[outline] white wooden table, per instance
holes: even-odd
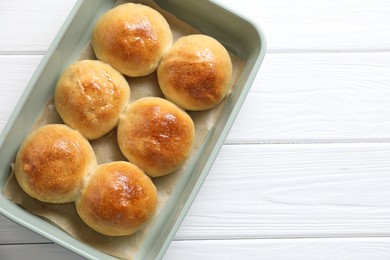
[[[390,259],[390,0],[218,0],[228,7],[251,18],[264,29],[268,42],[268,51],[263,64],[231,132],[202,189],[168,250],[164,259]],[[0,130],[2,129],[36,67],[76,0],[14,0],[0,0]],[[82,259],[73,253],[23,228],[0,216],[0,259]]]

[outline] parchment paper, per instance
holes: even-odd
[[[150,228],[169,197],[177,182],[180,178],[192,156],[190,156],[184,165],[178,170],[166,176],[153,179],[158,191],[158,205],[156,214],[145,225],[141,230],[131,236],[115,237],[111,237],[100,234],[88,227],[79,217],[76,211],[74,203],[58,204],[43,203],[30,197],[21,189],[12,172],[3,192],[6,197],[20,205],[28,211],[32,213],[43,217],[53,224],[58,226],[79,240],[99,250],[116,257],[124,259],[133,259],[138,249],[147,235]],[[114,161],[122,160],[126,160],[120,151],[116,141],[116,128],[101,138],[90,142],[97,156],[98,164]],[[194,121],[196,130],[196,135],[192,153],[198,148],[206,134],[212,127],[222,111],[226,101],[222,101],[217,107],[206,111],[196,112],[188,112]],[[156,72],[144,77],[134,78],[127,77],[128,82],[131,90],[131,98],[129,103],[142,97],[149,96],[156,96],[163,97],[158,84]],[[173,33],[174,42],[182,36],[192,34],[200,33],[199,31],[179,20],[169,13],[161,9],[152,0],[141,0],[137,1],[131,1],[141,3],[150,6],[158,11],[167,19]],[[53,123],[63,123],[60,117],[56,111],[52,100],[50,100],[36,123],[31,130],[32,131],[43,125]],[[233,66],[233,86],[238,77],[244,62],[236,56],[231,54]],[[79,60],[86,59],[96,59],[92,48],[89,43],[79,57]],[[116,5],[130,1],[119,0]]]

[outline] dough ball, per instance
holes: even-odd
[[[190,154],[195,135],[194,124],[190,116],[184,111],[171,102],[162,98],[152,97],[148,97],[139,99],[128,106],[125,112],[120,119],[117,130],[117,138],[119,146],[122,152],[127,159],[137,165],[146,172],[149,176],[156,177],[168,174],[179,168],[184,162]]]
[[[89,140],[96,139],[111,131],[117,124],[120,116],[128,104],[130,97],[130,88],[125,78],[117,71],[107,64],[96,60],[83,60],[71,64],[62,74],[56,86],[54,97],[54,102],[56,109],[65,123],[71,127],[77,130]]]
[[[87,179],[76,201],[76,208],[79,215],[86,224],[96,231],[105,235],[112,236],[118,236],[131,235],[142,227],[146,221],[152,217],[157,207],[157,190],[150,178],[139,168],[133,164],[128,162],[118,161],[99,165],[90,175]]]
[[[64,203],[74,201],[81,187],[83,180],[93,169],[97,165],[95,153],[89,143],[78,131],[74,130],[63,124],[51,124],[40,127],[29,135],[21,146],[18,152],[15,163],[15,176],[22,189],[29,195],[34,198],[44,202],[55,203]]]
[[[231,88],[232,74],[232,63],[229,54],[222,44],[213,38],[205,35],[190,35],[180,38],[163,58],[158,68],[158,81],[165,97],[186,110],[205,110],[213,107],[222,101],[229,92]]]
[[[169,25],[163,16],[158,12],[150,7],[141,4],[127,3],[118,6],[110,10],[100,17],[94,29],[92,39],[92,45],[98,59],[110,64],[120,72],[128,76],[134,77],[147,75],[155,71],[162,57],[172,45],[172,34]]]

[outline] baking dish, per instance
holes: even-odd
[[[266,49],[265,37],[260,28],[241,16],[215,2],[207,0],[156,0],[155,2],[162,8],[170,12],[180,19],[206,34],[218,39],[230,51],[243,59],[245,64],[231,94],[227,98],[221,116],[208,133],[188,166],[186,171],[175,187],[156,220],[136,254],[134,259],[161,259],[185,216],[214,162],[255,78],[264,57]],[[19,147],[49,99],[52,97],[57,79],[66,66],[76,59],[90,39],[92,29],[99,16],[114,6],[116,0],[78,0],[31,79],[0,136],[0,186],[3,190],[11,171],[10,166],[14,159]],[[0,211],[3,215],[37,233],[89,259],[116,259],[99,251],[78,240],[43,218],[33,215],[0,194]]]

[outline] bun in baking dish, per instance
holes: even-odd
[[[229,54],[222,44],[213,38],[205,35],[197,34],[182,37],[177,41],[163,58],[157,70],[159,83],[164,96],[169,100],[175,103],[186,110],[205,110],[216,106],[228,93],[231,88],[232,74],[232,63]]]
[[[158,12],[150,7],[141,4],[127,3],[118,6],[110,10],[101,16],[95,26],[92,37],[92,45],[98,59],[110,64],[120,72],[128,76],[134,77],[147,75],[155,71],[162,57],[172,45],[172,34],[169,25],[163,16]]]
[[[184,111],[171,102],[162,98],[152,97],[146,97],[137,100],[129,105],[119,121],[117,129],[117,138],[120,149],[127,159],[137,165],[147,173],[150,177],[156,177],[168,174],[179,168],[190,154],[195,135],[194,124],[190,116]]]
[[[55,203],[64,203],[74,201],[84,179],[97,164],[95,154],[88,141],[77,131],[65,125],[59,124],[52,124],[40,127],[35,131],[28,135],[18,152],[15,163],[15,175],[18,182],[22,189],[29,195],[34,198],[44,202]]]
[[[99,165],[88,177],[79,195],[76,200],[76,208],[79,215],[84,222],[93,229],[98,232],[110,236],[122,236],[132,234],[141,228],[146,221],[154,214],[157,206],[157,190],[150,178],[139,168],[132,163],[119,161]]]
[[[71,127],[77,130],[89,140],[96,139],[111,131],[117,124],[120,115],[124,110],[130,99],[130,88],[125,78],[117,71],[107,64],[96,60],[83,60],[74,63],[67,67],[61,76],[57,83],[54,96],[54,103],[57,111],[65,123]]]

